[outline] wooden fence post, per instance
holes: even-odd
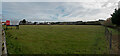
[[[109,46],[109,53],[112,54],[112,31],[110,31],[106,26],[105,28],[105,36],[107,40],[107,42]]]
[[[112,49],[112,31],[108,34],[110,34],[110,49]]]

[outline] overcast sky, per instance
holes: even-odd
[[[118,2],[120,0],[3,0],[3,2]]]
[[[3,0],[2,7],[3,20],[9,19],[8,20],[19,22],[18,21],[22,19],[26,19],[30,21],[87,21],[92,20],[105,19],[111,17],[110,14],[114,12],[114,9],[118,7],[118,0],[101,0],[97,1],[93,0],[28,0],[30,1],[26,0]]]

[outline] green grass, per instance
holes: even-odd
[[[107,46],[106,48],[106,43],[104,35],[104,27],[100,26],[88,25],[22,25],[19,30],[15,29],[11,29],[6,31],[7,45],[8,53],[11,54],[103,54],[108,53]]]
[[[112,31],[113,35],[117,35],[118,33],[117,29],[109,28],[107,29],[110,31]]]

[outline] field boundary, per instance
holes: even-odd
[[[110,31],[106,26],[105,28],[105,34],[106,40],[109,46],[108,49],[109,47],[109,54],[112,54],[113,52],[112,48],[113,50],[112,45],[112,31]]]
[[[119,31],[118,29],[117,32],[116,29],[115,28],[111,28],[112,29],[111,31],[109,27],[105,27],[105,33],[106,41],[108,45],[109,50],[108,48],[109,52],[109,54],[119,54],[120,53],[119,44],[120,43],[119,40],[120,40],[119,37]],[[113,30],[115,30],[116,32],[116,34],[114,31]]]
[[[6,41],[5,34],[5,30],[2,29],[2,54],[5,56],[7,56],[7,52]]]

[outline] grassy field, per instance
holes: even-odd
[[[104,54],[108,53],[107,46],[106,48],[106,43],[104,33],[104,27],[100,26],[88,25],[22,25],[19,30],[15,29],[11,29],[6,31],[7,45],[8,53],[11,54]]]

